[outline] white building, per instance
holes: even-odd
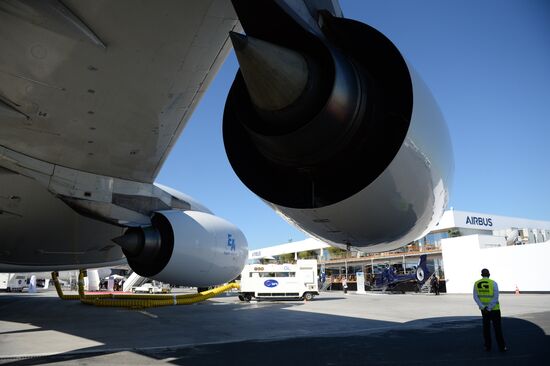
[[[550,275],[546,269],[547,261],[550,256],[550,222],[477,213],[450,210],[445,212],[438,225],[427,237],[441,235],[442,259],[445,275],[447,293],[472,293],[473,282],[480,278],[481,268],[488,268],[491,273],[491,278],[498,282],[500,291],[513,292],[517,289],[521,292],[550,292]],[[457,237],[449,237],[449,231],[461,235]]]
[[[480,272],[483,267],[489,269],[492,278],[498,283],[500,291],[513,292],[517,287],[520,292],[550,292],[550,274],[546,268],[550,254],[550,242],[506,246],[501,237],[478,235],[472,235],[442,240],[442,250],[447,293],[471,293],[473,288],[473,282],[481,278]]]
[[[304,240],[295,242],[291,242],[287,243],[263,248],[249,251],[249,260],[253,260],[265,258],[270,258],[281,255],[286,254],[292,253],[295,255],[295,259],[297,259],[297,253],[299,252],[313,250],[322,250],[331,246],[327,244],[314,238],[309,238]]]
[[[442,239],[447,236],[442,234],[448,234],[450,229],[452,231],[458,230],[458,234],[462,236],[475,234],[499,236],[505,238],[509,244],[532,243],[537,243],[550,241],[550,222],[495,215],[464,211],[448,210],[444,214],[436,227],[426,236],[426,240],[430,243],[432,237],[438,237]]]
[[[473,284],[478,279],[482,268],[489,268],[492,278],[498,282],[500,291],[515,291],[517,286],[520,292],[550,292],[550,275],[546,269],[547,261],[550,257],[550,222],[465,211],[450,210],[445,212],[437,226],[426,236],[417,240],[413,250],[419,250],[419,254],[428,250],[432,253],[431,258],[434,267],[443,269],[447,293],[471,293]],[[302,241],[283,244],[250,251],[249,259],[268,258],[284,254],[318,249],[322,252],[328,245],[315,239],[307,239]],[[366,257],[364,262],[372,264],[372,257]],[[355,265],[361,265],[356,259]],[[404,247],[410,243],[403,243]]]

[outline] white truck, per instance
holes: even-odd
[[[9,292],[14,291],[22,292],[25,287],[27,287],[27,277],[25,274],[13,273],[0,273],[0,290],[5,290]]]
[[[318,289],[317,260],[299,260],[294,264],[256,264],[246,265],[241,274],[241,279],[239,297],[240,301],[250,301],[252,298],[263,299],[300,298],[308,301],[313,299],[314,296],[319,294]]]

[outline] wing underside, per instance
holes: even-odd
[[[4,0],[0,5],[0,271],[40,270],[90,267],[125,262],[122,250],[110,240],[122,234],[125,226],[148,224],[151,211],[170,208],[193,209],[192,201],[184,201],[152,184],[166,157],[229,50],[228,31],[241,29],[230,0],[146,1]]]
[[[49,163],[91,173],[143,182],[152,182],[192,112],[229,50],[228,32],[240,26],[231,4],[225,0],[203,1],[103,1],[2,1],[0,8],[0,146]]]

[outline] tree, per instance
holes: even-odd
[[[457,229],[450,229],[449,231],[448,229],[448,234],[450,238],[457,237],[461,236],[461,234],[459,230]]]
[[[310,259],[314,258],[316,259],[318,254],[316,250],[311,250],[307,251],[303,251],[298,253],[298,258],[301,259]]]
[[[287,253],[278,256],[278,261],[282,263],[290,263],[294,261],[294,253]]]
[[[329,252],[330,258],[340,258],[344,256],[345,256],[346,250],[341,249],[336,247],[329,247],[325,249]]]

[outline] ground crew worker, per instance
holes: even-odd
[[[342,280],[342,285],[344,293],[345,294],[347,294],[348,286],[347,282],[347,278],[345,277],[343,277]]]
[[[474,299],[481,311],[483,322],[483,331],[485,350],[490,352],[491,348],[491,333],[490,324],[492,321],[498,347],[501,352],[507,352],[507,347],[503,337],[501,323],[501,315],[499,303],[499,292],[497,283],[489,278],[490,274],[488,269],[483,269],[481,272],[482,279],[475,282],[473,292]]]
[[[434,274],[431,281],[432,292],[436,293],[435,294],[435,295],[439,295],[439,278]]]

